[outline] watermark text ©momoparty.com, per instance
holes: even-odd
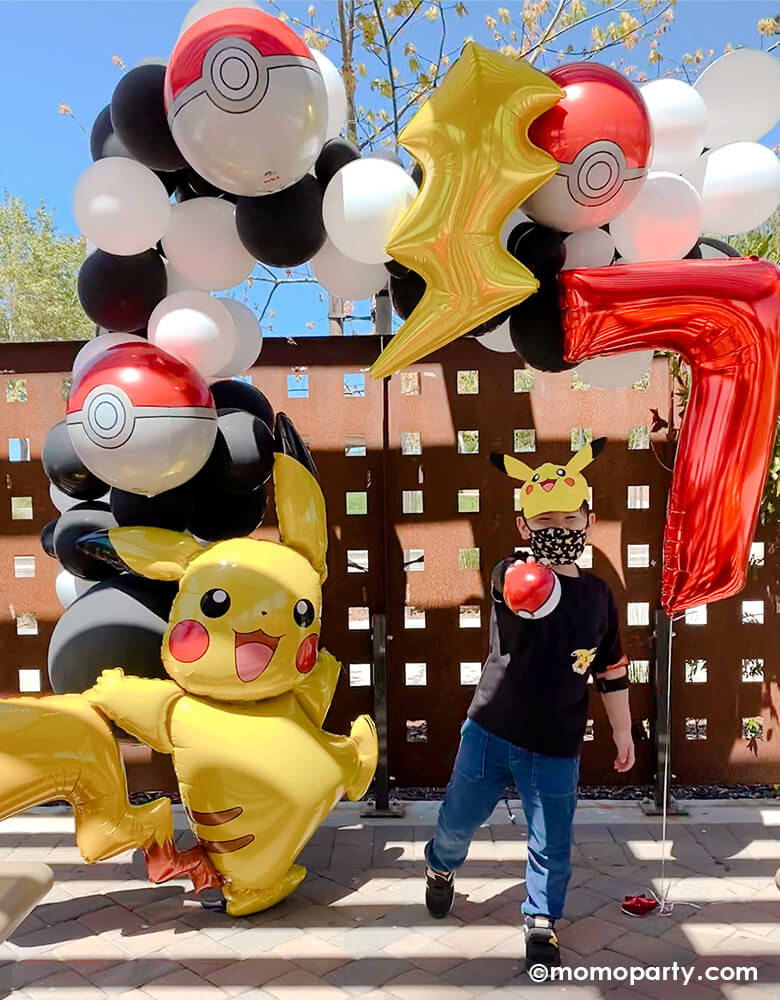
[[[591,983],[595,982],[626,983],[632,986],[643,981],[658,982],[677,982],[686,987],[692,982],[729,983],[749,983],[758,981],[758,967],[729,967],[715,966],[698,968],[675,962],[669,965],[644,967],[640,966],[568,966],[549,968],[539,963],[528,968],[528,974],[533,982],[568,983]]]

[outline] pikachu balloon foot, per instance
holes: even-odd
[[[296,890],[306,877],[307,870],[303,867],[294,863],[278,883],[270,887],[262,889],[235,889],[225,885],[223,890],[227,904],[227,913],[233,916],[245,916],[271,908]]]
[[[172,840],[161,844],[154,844],[144,851],[148,879],[155,884],[165,882],[175,878],[187,877],[191,880],[195,891],[211,888],[217,888],[223,886],[223,880],[212,864],[208,856],[199,845],[182,852],[178,850]]]
[[[378,761],[378,738],[375,724],[369,715],[361,715],[352,725],[350,733],[351,738],[356,741],[358,749],[358,768],[354,779],[346,789],[346,795],[350,801],[357,801],[365,794],[374,776]]]

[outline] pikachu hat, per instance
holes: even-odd
[[[493,453],[489,456],[492,464],[507,475],[525,484],[521,492],[522,501],[521,510],[527,520],[552,512],[572,512],[578,510],[589,498],[589,487],[582,471],[598,457],[607,443],[607,438],[599,438],[578,451],[565,467],[548,462],[534,469],[512,456]]]

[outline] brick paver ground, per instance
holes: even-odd
[[[452,914],[441,923],[430,920],[423,905],[423,847],[436,821],[433,804],[411,804],[404,820],[363,821],[356,807],[339,807],[302,855],[310,875],[295,895],[267,913],[239,920],[202,908],[181,882],[156,887],[146,883],[132,853],[90,867],[81,863],[74,845],[70,816],[26,815],[0,823],[0,860],[43,860],[52,867],[56,881],[51,893],[0,950],[0,997],[97,1000],[106,996],[136,1000],[193,1000],[239,996],[246,1000],[465,1000],[560,997],[562,986],[532,984],[524,968],[524,949],[518,907],[524,896],[525,830],[510,823],[502,805],[481,832],[457,880],[457,898]],[[567,919],[559,923],[564,963],[579,980],[564,989],[579,1000],[605,996],[699,1000],[780,997],[780,896],[773,879],[780,860],[780,809],[769,805],[697,804],[688,818],[670,820],[666,866],[674,908],[669,916],[628,917],[618,907],[624,894],[660,888],[660,823],[632,805],[583,803],[578,811]],[[748,966],[758,970],[753,984],[708,980]],[[636,978],[608,981],[587,976],[591,966]],[[692,974],[690,986],[671,979],[675,963]]]

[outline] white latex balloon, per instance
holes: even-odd
[[[77,498],[73,498],[62,491],[51,482],[49,488],[49,493],[52,504],[60,513],[64,513],[71,508],[80,502]]]
[[[380,264],[391,259],[384,249],[394,227],[416,198],[418,191],[417,185],[399,164],[379,158],[366,158],[348,163],[338,171],[328,185],[323,200],[323,218],[328,235],[337,248],[351,258],[369,264]]]
[[[198,197],[173,206],[169,227],[162,241],[165,256],[172,268],[195,288],[210,290],[223,290],[231,288],[245,280],[253,270],[256,262],[240,241],[235,223],[235,206],[225,199],[210,197]]]
[[[712,149],[734,142],[758,140],[768,133],[780,119],[780,64],[777,59],[765,52],[751,49],[738,49],[719,58],[703,71],[694,85],[707,107],[708,123],[704,138],[705,147]]]
[[[168,194],[159,178],[148,168],[135,160],[116,155],[98,160],[86,169],[79,178],[74,189],[73,206],[75,220],[84,236],[102,250],[119,255],[130,255],[142,252],[156,245],[165,233],[171,216],[171,207]]]
[[[217,374],[218,377],[229,377],[241,374],[254,365],[262,349],[263,337],[259,322],[253,311],[244,304],[229,298],[218,299],[226,307],[234,322],[236,329],[236,349],[233,355]]]
[[[68,571],[63,569],[58,574],[55,581],[55,585],[57,596],[63,608],[67,608],[90,589],[97,582],[76,577]]]
[[[508,319],[494,330],[477,338],[478,342],[484,347],[493,351],[501,353],[513,353],[515,349],[510,336],[509,320]]]
[[[175,292],[161,301],[151,315],[148,328],[150,341],[163,350],[193,365],[200,374],[207,378],[216,376],[225,364],[226,359],[235,356],[237,345],[237,332],[231,313],[223,303],[201,290]]]
[[[595,387],[612,389],[632,386],[648,373],[652,363],[654,351],[633,352],[607,357],[599,357],[588,360],[578,365],[576,371],[582,381]]]
[[[693,186],[699,195],[703,194],[704,181],[706,173],[707,163],[710,154],[709,152],[701,154],[692,165],[687,170],[683,171],[683,175]]]
[[[312,54],[318,65],[325,85],[328,111],[325,139],[330,139],[340,135],[346,123],[347,113],[347,97],[344,82],[340,72],[330,59],[320,51],[312,50]]]
[[[193,290],[195,287],[192,282],[177,271],[168,263],[166,265],[167,287],[167,295],[170,295],[178,291]]]
[[[383,264],[366,264],[351,259],[342,253],[328,238],[324,245],[312,259],[310,263],[315,278],[327,291],[333,295],[352,300],[359,300],[368,298],[385,286],[389,280],[389,275]]]
[[[650,170],[683,173],[694,165],[704,146],[704,140],[707,127],[707,108],[701,95],[687,83],[673,79],[658,79],[644,85],[640,91],[648,111],[653,130],[653,143]]]
[[[702,229],[707,232],[728,235],[744,233],[760,225],[772,215],[780,203],[780,161],[770,149],[758,143],[737,142],[713,151],[708,156],[702,195],[703,205]]]
[[[183,21],[179,30],[179,37],[198,20],[212,13],[228,8],[248,8],[259,9],[259,4],[252,0],[199,0],[188,12]]]
[[[134,334],[107,332],[95,337],[82,347],[76,356],[73,363],[72,376],[75,380],[83,366],[91,361],[98,355],[110,347],[118,344],[136,342],[145,342],[145,338]]]
[[[600,267],[611,265],[615,252],[615,243],[611,233],[601,229],[591,229],[573,233],[565,239],[566,257],[564,269]]]
[[[636,198],[627,209],[610,223],[610,231],[618,251],[628,263],[646,261],[677,260],[682,258],[694,247],[702,228],[702,200],[688,180],[676,174],[660,172],[650,175]]]

